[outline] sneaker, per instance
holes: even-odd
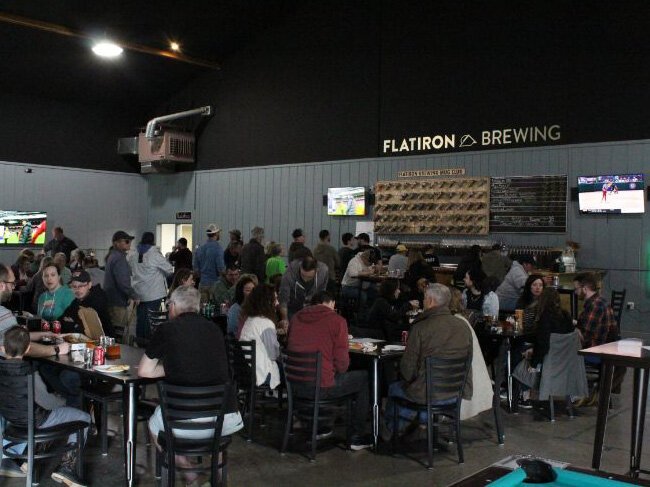
[[[533,408],[533,404],[531,400],[529,399],[525,400],[519,400],[518,405],[519,408],[524,409],[531,409]]]
[[[332,436],[333,435],[333,431],[331,428],[327,427],[320,427],[322,428],[318,428],[316,438],[316,440],[320,440],[328,438]]]
[[[350,448],[354,451],[357,451],[372,447],[374,444],[373,437],[370,435],[364,435],[362,436],[356,435],[352,437]]]
[[[3,458],[0,464],[0,476],[4,477],[15,478],[22,478],[26,477],[26,472],[23,472],[18,464],[13,460],[9,458]]]
[[[54,481],[58,483],[62,483],[69,487],[87,487],[87,484],[78,478],[75,472],[64,466],[60,466],[52,473],[51,477]]]

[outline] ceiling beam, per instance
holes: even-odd
[[[0,11],[0,22],[21,26],[65,36],[94,41],[96,37],[56,24],[32,19]],[[218,63],[185,55],[181,53],[161,49],[153,48],[135,43],[125,42],[121,42],[115,39],[110,39],[124,49],[174,60],[211,69],[220,69],[221,67]]]

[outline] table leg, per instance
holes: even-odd
[[[596,428],[592,461],[592,468],[598,470],[600,468],[605,432],[607,421],[614,366],[608,362],[604,362],[600,385]]]
[[[648,391],[648,369],[634,368],[634,389],[632,419],[631,452],[630,463],[630,473],[633,478],[638,478],[640,467],[645,417],[647,395]]]
[[[512,393],[513,385],[512,381],[511,358],[511,346],[510,339],[506,338],[504,341],[506,349],[506,359],[507,381],[507,392],[508,408],[509,412],[512,412],[512,404],[513,400]]]
[[[377,452],[379,431],[379,361],[376,356],[373,360],[373,429],[373,433],[374,451]]]
[[[125,483],[130,487],[135,485],[136,449],[137,441],[137,412],[138,388],[135,383],[127,383],[123,388],[123,399],[124,443],[125,465]]]

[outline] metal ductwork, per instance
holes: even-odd
[[[156,136],[156,126],[161,123],[197,115],[207,116],[211,116],[212,112],[211,106],[205,106],[200,108],[158,117],[151,119],[147,124],[145,132],[145,137],[150,140]]]

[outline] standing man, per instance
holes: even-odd
[[[424,311],[412,324],[405,351],[400,364],[401,380],[390,385],[388,402],[386,406],[386,421],[381,435],[386,441],[393,435],[393,397],[404,398],[425,405],[427,401],[426,367],[425,360],[428,356],[452,358],[466,357],[472,354],[473,346],[473,339],[471,330],[463,320],[452,315],[449,308],[451,293],[447,286],[440,284],[432,284],[425,290]],[[455,391],[441,391],[432,394],[435,403],[441,405],[456,402]],[[398,408],[399,419],[398,426],[401,433],[407,425],[404,419],[415,419],[415,411]],[[472,375],[469,369],[462,399],[472,399]]]
[[[132,287],[130,269],[125,255],[130,249],[131,241],[135,238],[120,230],[113,235],[113,247],[106,260],[104,283],[103,288],[107,296],[108,302],[110,319],[118,335],[122,333],[124,343],[129,341],[129,337],[132,333],[136,318],[135,310],[139,302],[136,292]]]
[[[313,250],[313,256],[320,262],[324,263],[328,269],[328,280],[327,289],[329,293],[334,293],[336,289],[336,277],[340,264],[340,257],[336,250],[330,243],[330,232],[324,229],[319,232],[319,237],[320,241]]]
[[[511,311],[515,309],[519,298],[529,274],[533,272],[536,268],[536,263],[534,259],[531,255],[522,255],[512,262],[511,266],[504,278],[502,282],[497,289],[496,293],[499,299],[500,309]]]
[[[301,228],[293,229],[292,235],[293,241],[289,247],[288,256],[288,260],[290,264],[294,259],[299,259],[312,254],[309,248],[305,246],[305,236],[303,231]]]
[[[367,250],[371,252],[370,256],[370,260],[372,264],[377,263],[381,261],[381,251],[377,248],[371,245],[370,244],[370,236],[366,233],[360,233],[356,238],[358,243],[356,251],[357,254],[361,253]]]
[[[44,248],[45,253],[50,252],[52,256],[60,252],[65,253],[67,261],[70,261],[70,255],[72,251],[77,248],[77,244],[72,240],[65,236],[62,228],[57,226],[53,230],[53,239],[46,244]]]
[[[351,449],[356,451],[372,446],[373,439],[364,434],[369,406],[369,393],[367,371],[363,370],[348,371],[349,364],[348,329],[345,319],[336,313],[334,298],[326,292],[321,292],[313,296],[310,305],[299,311],[293,316],[289,329],[287,349],[292,352],[305,353],[321,352],[321,393],[323,398],[334,398],[349,394],[355,394],[356,406],[352,413],[352,430]],[[314,392],[306,386],[299,384],[292,384],[295,395],[308,397]]]
[[[266,257],[263,245],[264,237],[264,229],[256,226],[251,231],[251,239],[243,248],[241,252],[241,272],[247,274],[255,274],[260,282],[264,282],[266,270]]]
[[[325,291],[328,280],[328,273],[327,266],[312,257],[307,257],[302,260],[296,260],[290,263],[281,281],[279,296],[281,320],[283,327],[287,325],[292,316],[311,302],[312,297],[321,292]]]
[[[207,238],[206,242],[197,249],[194,256],[194,269],[200,273],[200,278],[199,289],[201,296],[201,300],[204,302],[209,300],[209,289],[218,281],[220,273],[225,270],[224,256],[224,252],[219,242],[221,229],[214,224],[210,224],[206,230],[206,234]]]
[[[237,229],[233,229],[229,231],[229,235],[230,241],[225,251],[224,255],[224,259],[226,268],[230,267],[234,265],[240,267],[240,259],[241,249],[243,245],[241,237],[241,231]]]
[[[192,261],[193,259],[192,252],[187,246],[187,239],[182,237],[178,239],[177,245],[174,249],[169,256],[169,261],[174,267],[175,272],[183,268],[192,270]]]
[[[347,268],[350,261],[356,254],[355,250],[356,240],[353,234],[349,232],[347,232],[342,235],[342,247],[338,250],[340,266],[339,271],[339,281],[343,276]]]

